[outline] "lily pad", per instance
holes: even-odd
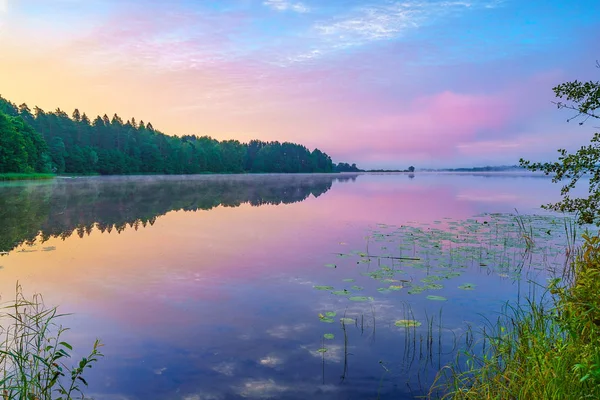
[[[352,296],[354,297],[350,297],[349,300],[357,302],[361,302],[372,301],[373,299],[373,297],[359,296]]]
[[[404,288],[402,285],[392,285],[388,288],[389,290],[398,291]]]
[[[317,352],[322,353],[328,352],[327,351],[327,349],[325,348],[321,348],[317,350]]]
[[[335,335],[334,337],[334,334],[328,333],[326,334],[324,334],[324,338],[330,340],[334,339]]]
[[[332,291],[331,293],[335,295],[342,296],[346,296],[351,294],[351,292],[347,290],[343,289],[345,290]]]
[[[427,299],[435,301],[444,301],[448,300],[446,298],[441,296],[440,296],[431,295],[427,296]]]
[[[426,289],[438,290],[443,288],[443,285],[439,284],[434,284],[432,283],[425,286]]]
[[[336,312],[330,311],[328,312],[327,312],[324,314],[328,317],[334,317],[336,316]]]
[[[346,278],[348,279],[343,279],[343,282],[353,282],[356,280],[352,278]]]
[[[354,324],[356,321],[354,319],[350,318],[343,317],[345,318],[340,318],[340,322],[344,324]]]
[[[424,287],[416,286],[414,287],[412,287],[409,291],[408,289],[408,294],[417,294],[422,293],[425,289]]]
[[[476,285],[474,284],[469,283],[465,283],[465,284],[459,286],[458,288],[464,290],[474,290]]]
[[[395,326],[400,327],[418,327],[422,325],[422,323],[418,321],[414,320],[398,320],[395,322]]]
[[[313,287],[314,289],[319,290],[325,291],[332,290],[335,288],[331,286],[322,286],[318,285]]]
[[[357,291],[362,290],[365,288],[355,285],[350,288]]]
[[[319,321],[326,323],[332,323],[335,321],[332,318],[324,317],[319,319],[321,320]]]

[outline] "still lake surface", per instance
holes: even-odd
[[[494,319],[506,301],[521,301],[536,289],[529,281],[543,281],[562,265],[566,240],[562,217],[543,212],[538,206],[559,199],[559,187],[545,177],[514,174],[414,174],[274,175],[174,177],[126,177],[58,179],[52,182],[0,184],[0,252],[0,292],[3,302],[12,296],[17,280],[28,294],[42,293],[48,305],[59,305],[62,312],[73,313],[62,321],[72,329],[68,337],[82,356],[97,337],[103,339],[105,356],[89,373],[89,396],[98,399],[178,399],[193,400],[257,398],[300,399],[409,399],[426,392],[440,367],[448,363],[469,343],[469,326],[476,330],[486,318]],[[515,218],[515,208],[525,219],[535,238],[537,252],[527,249]],[[556,242],[550,247],[546,235]]]

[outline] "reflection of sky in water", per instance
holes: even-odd
[[[444,282],[444,289],[409,296],[406,289],[388,293],[376,292],[383,284],[361,273],[381,266],[355,263],[361,257],[339,258],[334,254],[365,250],[365,237],[378,229],[377,222],[399,226],[412,221],[434,227],[437,219],[465,220],[483,212],[540,212],[538,205],[556,199],[559,189],[546,178],[418,174],[413,180],[404,175],[361,175],[355,181],[340,182],[324,177],[313,180],[294,176],[268,184],[270,178],[240,177],[188,183],[183,187],[164,182],[159,185],[136,189],[136,182],[99,184],[76,191],[60,186],[39,194],[0,187],[0,199],[8,210],[34,210],[42,226],[56,234],[62,229],[72,230],[87,219],[133,218],[125,228],[102,232],[95,228],[81,239],[75,234],[16,249],[0,259],[0,292],[6,297],[19,279],[27,292],[42,292],[49,304],[58,304],[64,312],[76,313],[65,323],[73,328],[70,339],[84,350],[97,336],[103,339],[106,357],[90,372],[91,392],[99,399],[219,399],[240,398],[339,399],[376,397],[400,399],[419,392],[418,379],[427,382],[432,372],[453,358],[454,340],[437,342],[438,338],[462,338],[468,323],[480,324],[479,312],[492,317],[506,301],[528,294],[530,288],[524,281],[540,273],[532,269],[519,283],[474,264],[465,269],[461,277]],[[330,285],[338,289],[360,285],[365,296],[374,296],[374,302],[350,302],[346,297],[312,289],[316,285]],[[395,320],[414,318],[424,323],[410,332],[393,325]],[[134,230],[135,210],[143,209],[152,223]],[[435,335],[430,358],[427,354],[427,319],[433,319]],[[407,269],[407,280],[417,281],[426,277],[429,271]],[[336,311],[335,323],[320,322],[319,313]],[[357,322],[346,325],[347,344],[339,319],[345,316]],[[474,291],[459,290],[458,285],[468,282],[477,285]],[[428,294],[446,296],[444,303],[425,299]],[[437,332],[440,306],[443,329]],[[22,232],[36,228],[33,219]],[[334,333],[334,340],[323,339],[324,333]],[[324,268],[327,263],[337,263],[339,268]],[[325,354],[316,351],[325,345]]]

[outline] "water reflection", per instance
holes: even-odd
[[[25,242],[32,243],[40,237],[42,243],[53,237],[67,238],[75,233],[80,237],[87,235],[96,227],[102,232],[115,230],[120,233],[128,227],[136,230],[149,224],[153,225],[157,218],[171,211],[183,210],[188,211],[209,210],[219,206],[238,207],[244,203],[252,206],[288,204],[304,201],[311,196],[318,197],[331,189],[333,182],[356,181],[357,175],[346,174],[342,175],[278,175],[175,177],[134,177],[59,179],[49,184],[21,184],[0,186],[0,252],[6,252]]]
[[[99,399],[242,399],[246,398],[319,399],[411,398],[430,383],[431,373],[454,356],[454,337],[465,339],[465,322],[496,312],[505,301],[517,298],[522,289],[500,269],[502,260],[513,260],[518,253],[493,250],[486,239],[485,248],[492,261],[481,267],[480,252],[459,253],[450,238],[432,244],[421,237],[436,229],[454,232],[445,217],[462,222],[482,212],[532,211],[555,191],[549,180],[419,174],[413,179],[403,174],[351,176],[262,176],[200,177],[189,183],[179,178],[122,180],[88,179],[40,185],[1,186],[0,196],[3,230],[11,231],[10,247],[40,231],[50,238],[44,244],[22,245],[1,259],[0,294],[9,294],[18,279],[29,292],[43,292],[49,304],[59,304],[63,312],[74,313],[67,322],[77,348],[85,348],[98,336],[106,343],[106,358],[90,372],[90,396]],[[353,302],[347,297],[313,289],[317,285],[329,285],[375,298],[372,302]],[[431,262],[422,266],[383,258],[388,252],[397,257],[400,251]],[[421,282],[438,269],[437,276],[463,266],[461,278]],[[410,318],[423,322],[416,331],[399,328],[394,322]],[[318,314],[337,312],[334,323],[322,322]],[[373,278],[390,267],[397,277]],[[427,300],[427,294],[445,295],[445,302]],[[417,286],[427,286],[431,293],[410,294]],[[460,284],[473,284],[476,290],[460,290]],[[354,322],[340,326],[341,317],[352,318]],[[77,238],[77,228],[83,227],[84,240]],[[406,235],[386,236],[401,228]],[[337,184],[338,180],[355,180],[353,184]],[[134,230],[138,227],[153,223],[153,228]],[[323,338],[328,332],[336,336],[331,340]],[[355,251],[373,254],[367,258]],[[419,225],[418,232],[407,227]],[[325,345],[327,353],[317,351]]]

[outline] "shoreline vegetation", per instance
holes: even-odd
[[[85,398],[83,390],[88,384],[83,374],[103,356],[101,352],[102,343],[96,339],[89,354],[72,364],[71,358],[74,353],[74,347],[63,339],[67,330],[58,322],[65,314],[59,314],[56,307],[49,308],[44,305],[42,296],[38,294],[28,297],[24,295],[21,287],[17,282],[15,299],[0,306],[0,387],[0,395],[3,400],[42,399],[64,399]]]
[[[600,295],[600,236],[584,233],[582,247],[571,254],[561,278],[551,279],[539,298],[529,298],[524,306],[507,304],[496,321],[489,321],[483,332],[483,339],[488,345],[487,350],[481,351],[466,350],[459,353],[455,364],[444,367],[429,392],[429,399],[567,399],[572,400],[600,398]]]
[[[53,174],[35,173],[0,173],[0,181],[10,181],[33,180],[49,180],[53,179],[57,176]]]
[[[454,365],[443,368],[429,394],[429,398],[460,399],[566,399],[571,400],[600,399],[600,235],[597,230],[592,233],[586,230],[581,247],[575,250],[574,241],[567,246],[565,266],[560,277],[555,277],[542,287],[543,296],[529,298],[525,306],[508,304],[497,320],[488,324],[482,335],[490,347],[478,352],[468,350],[460,352]],[[561,191],[562,200],[556,203],[546,204],[541,208],[575,215],[578,225],[594,224],[596,228],[600,226],[600,175],[597,170],[600,159],[600,133],[595,132],[589,144],[572,153],[560,148],[558,160],[553,162],[532,162],[521,158],[519,167],[533,172],[539,171],[552,178],[553,183],[564,182]],[[597,111],[600,107],[600,81],[581,82],[576,80],[558,85],[552,89],[559,100],[555,103],[559,109],[565,109],[575,113],[569,120],[580,119],[579,126],[584,125],[588,119],[600,119]],[[571,192],[585,175],[590,179],[582,184],[588,188],[589,198],[571,198]],[[524,233],[530,243],[534,245],[533,238]],[[576,237],[573,227],[569,236]]]

